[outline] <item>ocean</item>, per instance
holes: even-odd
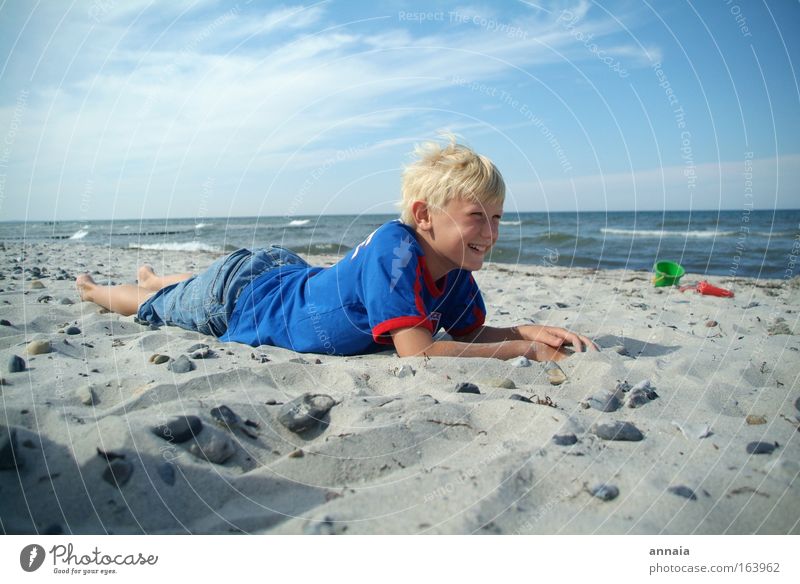
[[[689,272],[711,275],[782,278],[788,269],[795,270],[800,240],[800,210],[745,210],[735,211],[601,212],[557,213],[506,213],[501,223],[499,240],[488,259],[503,263],[608,269],[651,270],[655,260],[671,260],[679,263]],[[278,244],[302,254],[340,254],[356,245],[378,226],[397,217],[393,215],[327,215],[321,216],[261,217],[31,222],[0,222],[0,241],[58,242],[64,245],[76,243],[117,248],[225,253],[239,248]]]

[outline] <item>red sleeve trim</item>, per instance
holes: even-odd
[[[392,344],[392,339],[386,337],[387,333],[400,328],[408,328],[422,325],[433,334],[432,324],[428,318],[424,316],[406,316],[402,317],[398,317],[387,320],[375,326],[372,330],[373,340],[379,344]]]
[[[449,330],[448,332],[450,335],[455,337],[460,336],[464,336],[472,332],[483,325],[485,321],[485,315],[477,306],[473,306],[473,314],[475,318],[475,322],[468,326],[461,329],[455,330]]]

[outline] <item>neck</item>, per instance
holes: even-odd
[[[416,231],[417,240],[425,253],[425,261],[429,272],[433,281],[438,281],[453,269],[449,262],[435,251],[428,238],[428,234],[425,232]]]

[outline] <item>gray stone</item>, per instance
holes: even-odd
[[[245,423],[232,409],[225,405],[222,405],[211,409],[210,413],[218,425],[232,432],[237,429],[241,431],[251,438],[256,439],[258,436],[249,429]]]
[[[620,397],[616,392],[612,392],[605,390],[601,390],[588,398],[587,401],[591,407],[603,412],[610,412],[615,411],[621,407],[621,402]]]
[[[564,434],[557,434],[552,437],[553,443],[560,446],[569,446],[574,444],[578,442],[577,436],[572,433],[568,433]]]
[[[162,364],[169,361],[170,357],[166,355],[158,354],[153,354],[149,359],[150,362],[157,365]]]
[[[71,298],[63,297],[59,300],[59,304],[64,305],[70,305],[74,304],[74,302]]]
[[[403,364],[403,365],[392,370],[392,373],[395,377],[402,378],[410,376],[414,376],[416,372],[411,366],[407,364]]]
[[[336,403],[332,397],[324,394],[314,394],[306,393],[299,397],[290,401],[281,407],[278,417],[279,422],[289,430],[297,433],[305,431],[316,426]]]
[[[697,500],[697,497],[695,493],[692,489],[688,487],[683,485],[675,486],[667,488],[668,492],[687,499],[692,500]]]
[[[16,428],[12,427],[0,426],[0,470],[7,470],[14,469],[21,465],[21,458],[17,449],[16,434]]]
[[[520,401],[527,403],[533,403],[531,399],[525,396],[520,395],[520,394],[515,393],[511,395],[510,394],[509,399],[513,400]]]
[[[122,458],[117,458],[109,462],[102,476],[103,480],[118,488],[124,486],[130,478],[134,469],[132,463]]]
[[[600,499],[604,501],[610,501],[616,498],[619,494],[619,490],[616,486],[607,484],[598,484],[591,488],[590,493],[595,497]]]
[[[604,440],[629,441],[640,441],[644,437],[640,430],[633,424],[629,422],[616,421],[608,423],[594,423],[589,431]]]
[[[93,405],[97,402],[95,393],[91,385],[81,387],[76,390],[76,395],[83,405]]]
[[[506,389],[516,389],[516,386],[513,380],[504,377],[502,378],[493,378],[486,381],[487,385],[494,387],[498,387]]]
[[[68,335],[76,335],[81,334],[81,329],[76,326],[69,326],[64,332]]]
[[[776,442],[772,443],[768,442],[755,441],[747,444],[746,451],[750,454],[770,454],[780,445]]]
[[[185,351],[188,353],[192,353],[201,350],[205,349],[209,349],[209,345],[208,345],[204,343],[196,343],[190,347]]]
[[[195,360],[200,359],[205,359],[213,354],[211,350],[207,347],[198,349],[190,353],[190,357]]]
[[[480,391],[477,385],[469,382],[461,382],[456,385],[454,392],[461,393],[480,394]]]
[[[560,385],[567,380],[567,376],[558,364],[552,360],[545,363],[544,368],[550,384],[555,386]]]
[[[196,366],[192,362],[186,355],[182,355],[167,365],[167,369],[176,373],[186,373],[194,370]]]
[[[5,319],[0,319],[0,325],[5,326],[12,326],[11,322]]]
[[[157,466],[157,471],[160,477],[164,483],[170,486],[174,485],[175,481],[175,468],[173,464],[169,462],[163,462]]]
[[[8,369],[9,373],[21,372],[26,370],[26,363],[24,359],[16,355],[12,355],[9,360]]]
[[[199,437],[196,437],[194,442],[189,447],[189,452],[198,458],[205,459],[215,464],[222,464],[234,455],[236,451],[235,446],[229,437],[217,431],[213,432],[207,432]]]
[[[527,358],[523,356],[520,356],[510,361],[511,366],[516,367],[531,367],[531,361]]]
[[[203,429],[203,423],[199,417],[192,415],[175,416],[166,422],[151,428],[152,433],[170,442],[177,443],[183,443],[198,435]]]

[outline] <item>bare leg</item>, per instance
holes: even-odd
[[[82,274],[76,278],[76,286],[82,300],[93,302],[114,312],[127,316],[135,314],[142,303],[156,292],[140,286],[126,284],[114,286],[104,286],[96,284],[89,274]]]
[[[139,286],[148,290],[155,292],[165,287],[185,280],[190,278],[195,274],[189,273],[185,273],[161,276],[157,276],[150,265],[144,264],[138,268],[137,273],[138,282]]]

